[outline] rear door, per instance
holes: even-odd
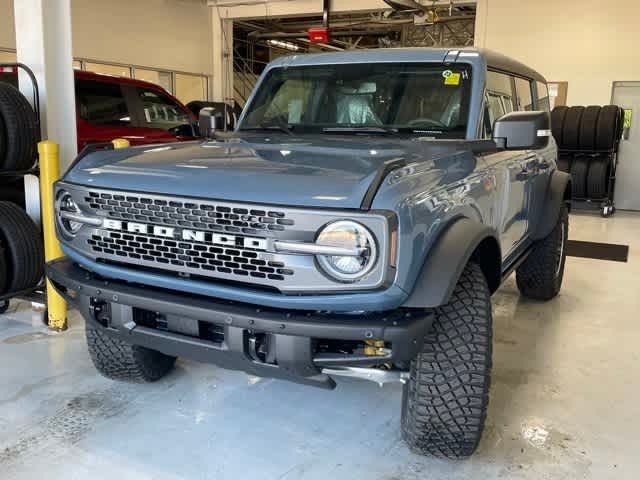
[[[528,212],[530,204],[531,174],[536,162],[536,157],[534,152],[524,150],[520,151],[503,151],[487,155],[483,158],[487,166],[493,171],[497,182],[496,189],[498,193],[496,197],[498,203],[495,207],[497,215],[502,251],[503,261],[507,261],[519,253],[519,247],[526,238],[529,227]],[[485,133],[487,137],[491,136],[494,122],[503,115],[512,111],[526,108],[526,104],[519,101],[516,95],[515,78],[507,73],[488,71],[485,104]],[[531,109],[531,101],[527,106]]]

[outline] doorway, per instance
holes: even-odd
[[[620,143],[616,175],[615,196],[616,208],[621,209],[640,211],[640,87],[640,82],[613,82],[612,103],[621,107],[625,110],[625,127],[623,137]]]

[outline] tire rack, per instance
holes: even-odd
[[[571,204],[572,208],[587,210],[600,210],[602,217],[609,217],[615,213],[615,206],[614,197],[617,162],[617,155],[619,140],[616,140],[613,148],[608,150],[579,150],[581,149],[570,150],[562,149],[558,150],[559,155],[564,155],[570,157],[572,161],[578,156],[608,158],[610,167],[609,170],[609,176],[607,180],[607,192],[603,198],[592,198],[588,197],[580,198],[572,197]]]
[[[18,298],[41,304],[46,305],[46,287],[43,278],[38,284],[30,288],[17,291],[0,294],[0,311],[7,306],[9,301],[14,298]],[[32,104],[36,117],[37,126],[39,133],[41,124],[40,99],[39,90],[36,78],[32,70],[27,66],[21,63],[0,63],[0,71],[5,71],[5,69],[10,69],[15,73],[22,69],[27,75],[31,81],[33,89]],[[5,183],[5,179],[9,178],[13,179],[18,178],[24,178],[25,175],[34,175],[39,177],[39,171],[38,162],[36,158],[36,163],[34,167],[26,170],[14,171],[0,171],[0,188]]]

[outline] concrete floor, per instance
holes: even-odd
[[[59,334],[47,331],[23,302],[0,317],[0,478],[95,479],[324,479],[513,478],[594,478],[638,479],[640,415],[638,369],[640,337],[638,276],[640,272],[640,216],[621,212],[609,220],[584,214],[571,216],[571,238],[631,244],[630,262],[626,264],[574,258],[568,259],[564,287],[559,298],[545,304],[520,299],[512,277],[494,297],[495,343],[493,383],[487,426],[479,451],[470,460],[455,462],[423,458],[409,452],[400,438],[399,425],[401,388],[395,385],[383,387],[354,379],[340,380],[336,390],[330,392],[273,380],[251,378],[244,374],[181,360],[171,376],[153,385],[117,384],[98,376],[91,365],[85,347],[82,321],[74,313],[69,331]]]

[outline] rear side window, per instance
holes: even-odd
[[[188,124],[191,122],[189,115],[184,111],[169,97],[159,92],[146,89],[138,88],[137,92],[142,105],[142,115],[140,120],[143,127],[158,128],[168,130],[181,125]]]
[[[82,119],[91,124],[98,125],[105,125],[128,126],[131,124],[131,117],[124,97],[120,85],[90,80],[78,80],[76,84],[77,101],[79,114]]]
[[[515,77],[516,97],[516,107],[518,111],[529,111],[533,110],[532,90],[530,81],[519,77]]]
[[[536,82],[537,96],[537,105],[536,109],[549,112],[550,110],[550,104],[547,84],[542,82]]]
[[[512,77],[503,73],[488,71],[486,83],[485,116],[485,135],[490,136],[495,121],[502,116],[514,110],[514,102],[512,86]]]

